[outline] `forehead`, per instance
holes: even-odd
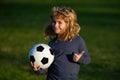
[[[68,20],[68,18],[62,15],[55,15],[52,17],[52,21],[58,21],[65,22],[65,24]]]

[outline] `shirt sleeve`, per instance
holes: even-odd
[[[79,50],[81,54],[82,51],[86,51],[85,52],[78,62],[78,63],[89,64],[91,61],[91,59],[88,53],[88,51],[85,43],[83,39],[81,37],[80,42],[80,50]]]

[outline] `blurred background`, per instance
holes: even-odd
[[[81,69],[79,75],[79,80],[119,80],[120,78],[120,46],[120,14],[120,1],[118,0],[65,0],[0,0],[0,64],[0,80],[45,80],[46,76],[47,75],[36,75],[32,70],[29,65],[28,56],[29,51],[34,44],[41,43],[45,43],[47,44],[49,40],[44,40],[43,37],[45,25],[50,21],[49,15],[53,6],[65,6],[73,8],[76,12],[78,17],[78,21],[81,27],[81,31],[80,34],[84,39],[86,43],[89,53],[92,59],[91,64],[87,65],[80,65]]]

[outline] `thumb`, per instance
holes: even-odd
[[[84,51],[83,51],[79,54],[82,55],[86,52]]]

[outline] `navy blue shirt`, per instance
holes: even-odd
[[[86,64],[90,63],[90,59],[91,61],[89,54],[88,56],[88,52],[85,44],[83,39],[79,36],[77,36],[71,41],[57,41],[56,38],[50,41],[49,46],[53,49],[55,56],[54,62],[52,64],[49,68],[47,74],[47,80],[76,80],[78,79],[78,75],[80,67],[80,63]],[[83,51],[85,51],[85,52],[81,58],[78,62],[74,62],[73,59],[73,54],[75,53],[79,53]]]

